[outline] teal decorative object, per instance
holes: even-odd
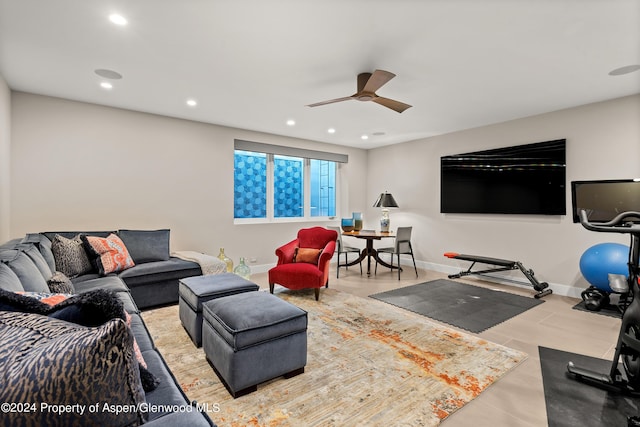
[[[341,223],[342,230],[345,232],[349,232],[354,230],[354,222],[353,218],[342,218]]]

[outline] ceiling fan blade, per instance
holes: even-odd
[[[375,70],[361,91],[366,92],[375,93],[376,91],[390,80],[395,77],[395,74],[387,71],[381,70]]]
[[[328,104],[351,100],[354,98],[351,96],[348,97],[345,97],[319,102],[312,104],[306,105],[309,107],[314,107]]]
[[[392,99],[381,97],[375,97],[372,101],[391,109],[399,113],[401,113],[407,109],[411,107],[411,105],[400,102]]]

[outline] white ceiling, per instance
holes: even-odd
[[[614,69],[640,63],[640,1],[632,0],[223,0],[0,0],[0,73],[12,89],[210,123],[363,148],[376,147],[489,124],[633,94],[640,93],[640,71],[614,77],[607,74]],[[377,69],[388,70],[398,75],[379,90],[377,94],[414,105],[400,114],[374,103],[351,101],[311,108],[306,104],[354,94],[357,74]],[[110,91],[100,88],[96,69],[112,69],[124,75]],[[127,18],[128,24],[120,28],[107,19],[115,11]],[[197,98],[198,107],[187,107],[186,98]],[[296,126],[286,126],[287,119],[295,119]],[[326,132],[331,126],[337,130],[333,135]]]

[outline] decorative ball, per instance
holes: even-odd
[[[620,274],[628,277],[629,247],[618,243],[601,243],[593,246],[587,249],[580,258],[579,264],[581,273],[590,284],[599,289],[606,292],[612,292],[609,285],[608,274]]]

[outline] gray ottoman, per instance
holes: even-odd
[[[258,285],[232,273],[223,273],[221,274],[201,276],[180,279],[179,284],[179,316],[183,326],[197,347],[201,346],[202,338],[202,304],[207,301],[239,293],[253,291],[258,291],[259,287]]]
[[[202,344],[207,359],[231,395],[235,398],[257,390],[257,384],[283,375],[287,378],[303,373],[307,358],[307,312],[267,292],[249,292],[212,300],[203,304],[203,315]]]

